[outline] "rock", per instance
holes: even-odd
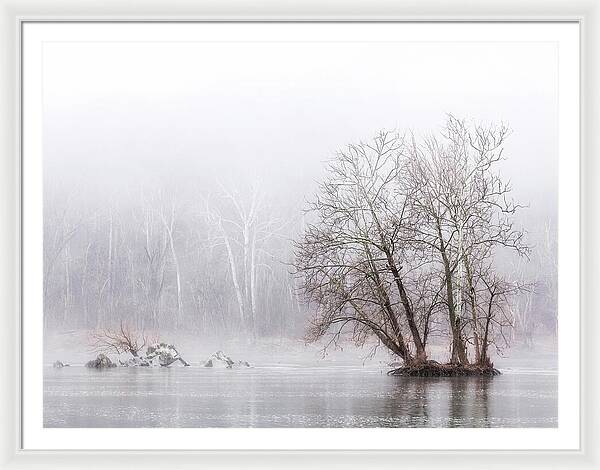
[[[225,368],[229,368],[250,367],[249,363],[245,361],[238,361],[236,362],[224,353],[223,351],[219,350],[211,355],[204,363],[204,367]]]
[[[53,365],[54,368],[59,368],[68,367],[69,365],[69,364],[61,362],[60,360],[57,360]]]
[[[124,367],[147,367],[150,365],[148,361],[142,358],[137,357],[133,357],[123,361],[119,360],[119,364]]]
[[[224,351],[219,350],[212,354],[205,362],[204,367],[225,368],[232,368],[234,361],[223,352]]]
[[[99,369],[116,367],[116,364],[111,361],[107,356],[103,354],[99,354],[96,359],[90,361],[85,364],[86,367]]]
[[[149,346],[147,350],[145,360],[151,365],[157,365],[165,367],[170,365],[177,361],[186,366],[190,366],[180,355],[173,344],[157,343],[156,344]]]
[[[173,364],[179,364],[185,366],[190,366],[180,355],[174,345],[165,343],[155,343],[147,348],[145,356],[138,356],[132,357],[124,361],[119,360],[119,364],[123,367],[167,367]]]

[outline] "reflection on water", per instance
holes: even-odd
[[[270,367],[239,370],[214,370],[197,367],[174,369],[121,368],[104,371],[88,370],[81,366],[61,369],[46,368],[44,372],[44,426],[49,427],[555,427],[557,423],[557,376],[552,374],[526,374],[509,373],[492,378],[424,378],[390,377],[376,369],[349,367]]]
[[[489,411],[489,390],[494,378],[484,377],[471,378],[460,377],[456,378],[397,378],[393,386],[395,392],[389,395],[386,409],[393,415],[400,415],[404,414],[408,417],[404,426],[413,427],[429,427],[433,426],[456,427],[489,427],[491,422]],[[523,422],[510,424],[516,426],[528,426]],[[505,388],[503,384],[499,384],[498,391]],[[497,404],[502,405],[500,397]]]

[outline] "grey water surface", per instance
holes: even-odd
[[[195,366],[184,368],[118,368],[101,371],[75,366],[58,369],[44,367],[44,427],[187,427],[191,428],[210,427],[557,427],[557,371],[529,370],[509,370],[495,378],[408,378],[387,376],[382,369],[356,366],[338,366],[316,367],[275,365],[243,369],[212,369]]]

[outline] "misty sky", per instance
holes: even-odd
[[[505,151],[509,159],[503,171],[513,182],[516,197],[544,213],[555,210],[557,167],[557,50],[555,44],[536,42],[428,43],[278,42],[172,42],[168,43],[80,42],[53,42],[44,45],[44,162],[47,182],[66,187],[73,185],[110,194],[113,189],[158,182],[201,189],[213,177],[257,176],[274,198],[301,198],[320,175],[323,162],[348,143],[369,139],[381,129],[440,130],[447,112],[480,122],[504,120],[513,130]]]

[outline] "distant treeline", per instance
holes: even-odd
[[[147,189],[133,185],[128,197],[102,197],[88,198],[85,189],[58,188],[49,184],[45,194],[44,217],[44,315],[46,328],[77,329],[109,328],[124,322],[131,328],[138,330],[184,330],[209,335],[236,335],[240,332],[258,336],[303,335],[306,307],[299,303],[290,266],[292,232],[299,229],[301,211],[277,213],[260,186],[252,182],[226,186],[215,182],[210,191],[200,191],[194,196],[179,197],[175,187]]]

